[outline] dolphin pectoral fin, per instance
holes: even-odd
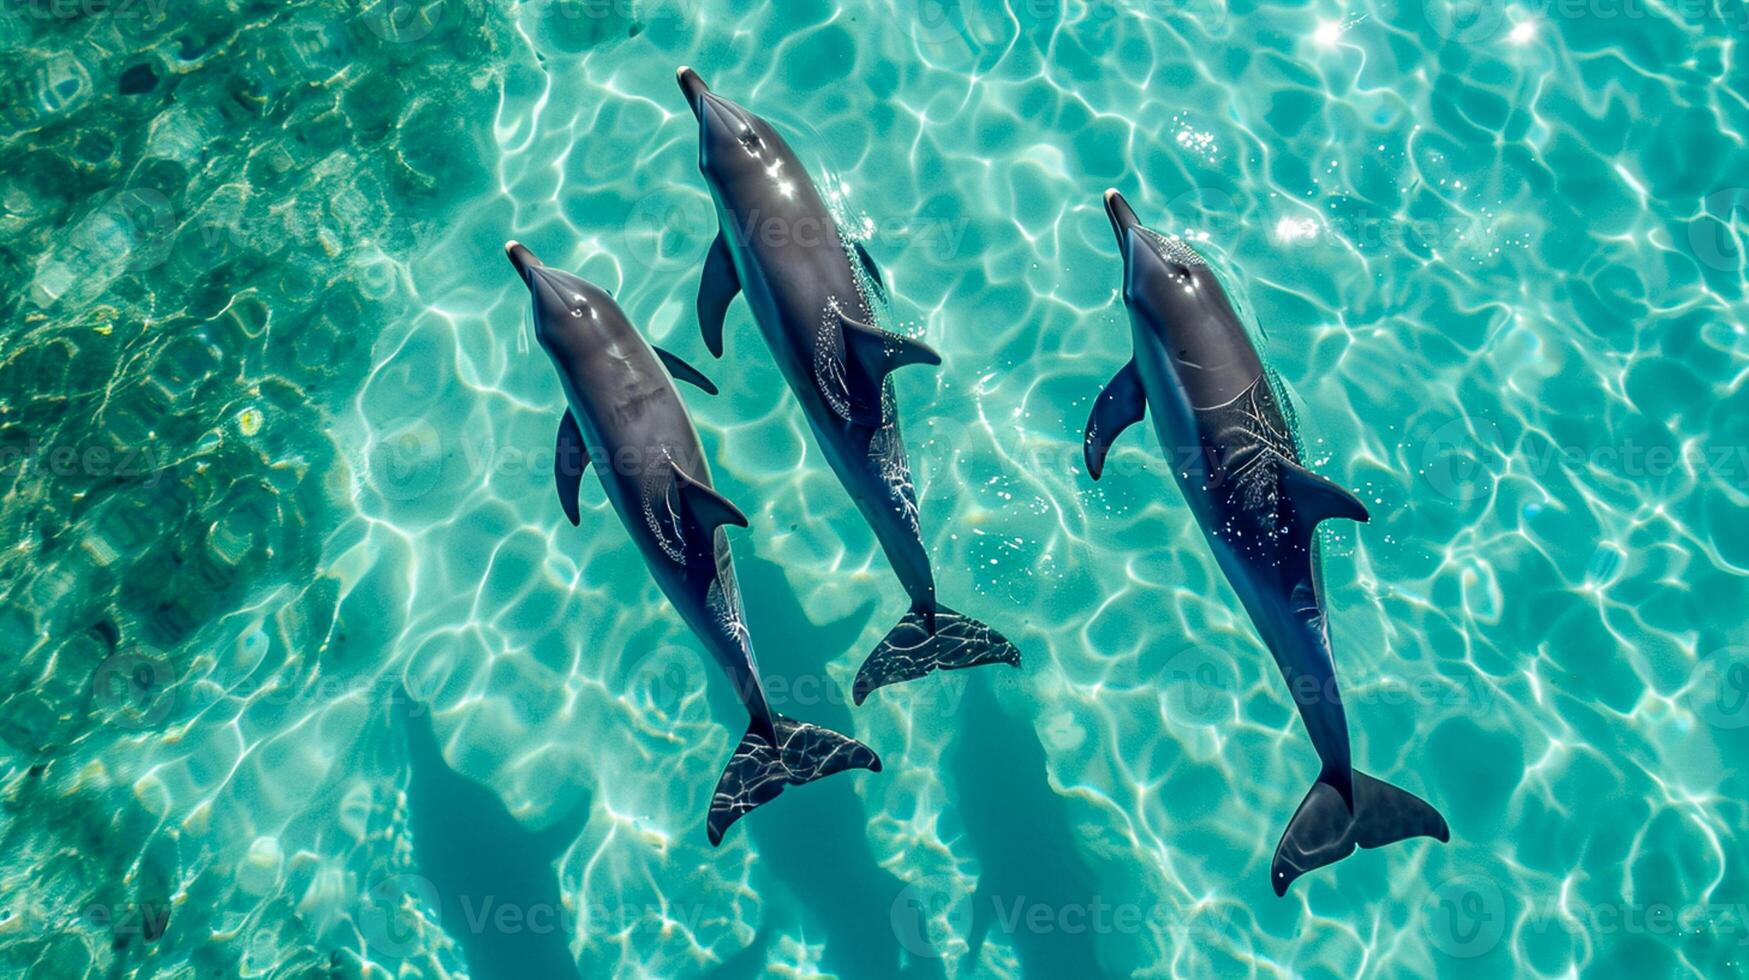
[[[766,726],[756,719],[750,726],[720,778],[707,816],[707,836],[712,846],[719,845],[728,827],[751,810],[776,798],[787,785],[802,785],[852,768],[880,772],[883,765],[872,749],[845,735],[814,725],[798,722],[774,713],[770,720],[770,738],[764,730]]]
[[[883,277],[878,267],[861,242],[857,241],[852,243],[854,251],[862,268],[883,299],[885,299],[887,292]]]
[[[1090,414],[1084,434],[1084,458],[1090,476],[1096,481],[1100,478],[1106,458],[1112,444],[1124,430],[1144,417],[1147,406],[1137,364],[1133,359],[1117,372],[1098,397]]]
[[[1292,501],[1296,513],[1305,528],[1311,528],[1327,518],[1345,518],[1364,523],[1369,520],[1369,514],[1365,506],[1354,494],[1335,483],[1293,462],[1284,460],[1281,467],[1283,489]]]
[[[1290,822],[1277,847],[1271,866],[1271,883],[1278,896],[1284,895],[1289,885],[1304,873],[1336,862],[1352,854],[1356,848],[1375,848],[1416,836],[1426,836],[1447,843],[1451,835],[1446,821],[1430,804],[1406,791],[1353,769],[1354,804],[1351,810],[1335,787],[1324,781],[1315,782]]]
[[[712,488],[692,478],[677,465],[670,461],[670,466],[674,474],[680,505],[680,512],[692,526],[708,534],[719,526],[727,524],[745,528],[749,522],[742,512]]]
[[[652,347],[673,378],[683,380],[712,395],[719,394],[717,387],[701,372],[679,357],[659,347]]]
[[[886,376],[898,368],[911,364],[940,365],[940,355],[924,343],[849,318],[840,311],[836,314],[842,338],[844,357],[843,377],[839,384],[846,402],[841,412],[848,419],[863,425],[878,426],[886,422],[883,389]],[[822,384],[831,384],[830,378],[820,378]]]
[[[703,339],[714,357],[721,357],[723,353],[723,328],[727,307],[741,289],[727,241],[720,231],[708,252],[701,278],[697,301],[698,316]]]
[[[853,702],[860,706],[872,691],[891,684],[917,679],[937,670],[956,670],[997,663],[1020,667],[1021,652],[1000,633],[986,624],[941,605],[937,605],[931,610],[911,609],[871,653],[859,669],[853,688]]]
[[[565,514],[574,527],[580,524],[579,496],[581,477],[590,460],[579,427],[568,409],[561,419],[556,442],[554,471],[558,495]]]

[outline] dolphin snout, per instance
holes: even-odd
[[[1104,195],[1105,208],[1120,246],[1124,243],[1127,231],[1131,228],[1139,226],[1140,222],[1132,209],[1117,189],[1108,189]]]
[[[505,243],[505,252],[512,265],[525,280],[528,278],[530,270],[543,267],[539,259],[527,248],[517,241],[512,240]]]
[[[703,80],[694,70],[687,66],[681,66],[676,73],[677,81],[681,90],[687,99],[696,116],[700,111],[700,97],[709,93],[709,88]]]

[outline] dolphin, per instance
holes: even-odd
[[[569,405],[558,429],[555,475],[561,505],[574,527],[580,522],[579,491],[582,472],[593,460],[607,496],[664,594],[731,680],[750,717],[748,728],[721,776],[707,816],[707,836],[714,846],[739,817],[776,797],[786,785],[801,785],[847,769],[882,769],[872,749],[840,733],[787,718],[770,708],[745,622],[724,524],[747,527],[745,515],[715,491],[700,440],[670,374],[715,392],[704,376],[670,353],[651,347],[604,290],[571,274],[544,266],[527,248],[514,241],[506,244],[507,255],[531,292],[536,336],[556,368]]]
[[[873,690],[943,669],[961,669],[999,662],[1019,667],[1021,653],[995,629],[937,602],[933,572],[921,536],[918,511],[889,372],[908,364],[940,364],[940,356],[923,343],[877,327],[876,299],[885,299],[884,278],[863,245],[844,236],[795,153],[767,121],[711,91],[692,68],[678,69],[678,83],[700,125],[700,169],[712,191],[720,230],[707,255],[698,295],[698,316],[707,347],[720,358],[725,311],[737,292],[745,294],[756,322],[830,465],[874,532],[910,600],[910,609],[865,660],[854,682],[853,698],[860,705]]]
[[[1097,397],[1084,434],[1084,457],[1090,475],[1097,481],[1112,443],[1124,430],[1150,413],[1181,490],[1221,568],[1278,664],[1323,767],[1278,844],[1270,872],[1278,897],[1302,874],[1345,858],[1358,847],[1374,848],[1419,835],[1449,840],[1448,824],[1428,802],[1353,768],[1345,713],[1335,678],[1326,617],[1317,526],[1329,517],[1368,521],[1368,510],[1354,494],[1305,467],[1272,372],[1267,371],[1239,316],[1207,261],[1187,242],[1146,229],[1117,190],[1108,190],[1104,203],[1124,261],[1123,296],[1131,321],[1133,356]]]

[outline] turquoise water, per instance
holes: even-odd
[[[648,3],[35,3],[0,6],[0,265],[9,280],[0,353],[0,632],[4,645],[0,970],[30,976],[553,975],[864,976],[1738,974],[1749,938],[1743,759],[1749,736],[1745,216],[1744,6],[1721,4],[1222,3]],[[1079,436],[1094,395],[1129,355],[1117,253],[1099,196],[1119,187],[1145,221],[1216,251],[1266,334],[1265,355],[1293,392],[1310,463],[1366,500],[1374,519],[1326,542],[1328,605],[1358,764],[1438,805],[1454,837],[1362,852],[1272,895],[1268,858],[1317,766],[1271,661],[1220,575],[1148,432],[1126,434],[1098,485],[1082,472]],[[822,458],[741,302],[731,308],[723,361],[703,353],[691,306],[714,220],[673,69],[683,63],[790,134],[886,271],[897,325],[928,340],[946,364],[896,375],[925,532],[944,600],[999,627],[1025,651],[1026,667],[933,677],[847,704],[855,667],[906,606],[896,579]],[[575,529],[553,500],[549,452],[563,395],[528,325],[527,293],[499,252],[509,237],[608,288],[648,336],[704,368],[724,394],[685,393],[723,491],[752,521],[731,535],[753,637],[777,709],[865,740],[887,768],[788,791],[709,848],[702,824],[711,789],[741,730],[740,708],[649,578],[592,479]]]

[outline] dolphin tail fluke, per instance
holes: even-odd
[[[854,739],[831,730],[772,714],[769,732],[760,719],[754,720],[724,770],[712,800],[707,821],[707,832],[711,845],[718,845],[727,829],[742,816],[777,797],[787,785],[802,785],[851,768],[881,772],[881,762],[873,750]]]
[[[1290,822],[1276,850],[1271,869],[1272,884],[1277,895],[1284,895],[1289,885],[1304,873],[1344,859],[1358,847],[1374,848],[1421,835],[1449,842],[1449,828],[1443,817],[1427,802],[1400,788],[1352,770],[1354,806],[1351,810],[1336,787],[1323,780],[1315,782]]]
[[[1011,642],[990,626],[938,604],[931,610],[911,609],[871,653],[860,668],[853,687],[853,701],[860,706],[872,691],[891,684],[917,679],[937,670],[956,670],[997,663],[1020,667],[1020,652]]]

